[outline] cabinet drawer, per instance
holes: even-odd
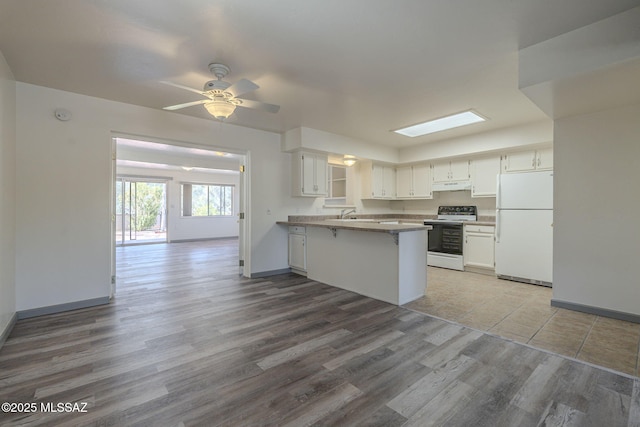
[[[470,225],[469,225],[465,225],[465,231],[467,232],[480,233],[493,234],[495,230],[495,227],[493,226]]]
[[[306,228],[303,226],[289,226],[289,233],[294,234],[306,234]]]

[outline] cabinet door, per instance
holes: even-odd
[[[408,166],[406,167],[400,167],[396,169],[396,197],[401,198],[408,198],[412,197],[414,193],[413,184],[413,174],[412,167]]]
[[[463,250],[464,266],[478,267],[492,269],[494,268],[494,233],[485,233],[469,232],[465,230],[465,237]],[[494,230],[492,226],[490,230]]]
[[[500,173],[500,157],[490,157],[471,161],[471,167],[472,189],[471,194],[472,197],[496,197],[497,177]]]
[[[289,266],[302,271],[306,271],[306,249],[305,245],[306,241],[306,236],[302,234],[289,234]]]
[[[468,159],[463,161],[450,161],[450,181],[464,181],[469,180],[470,176],[469,171],[469,163]]]
[[[443,163],[438,163],[433,165],[433,182],[446,182],[450,181],[450,162],[445,162]]]
[[[413,198],[432,198],[431,183],[430,174],[431,170],[429,164],[423,165],[417,165],[413,166]],[[399,179],[399,176],[396,178]]]
[[[383,169],[383,198],[396,198],[396,181],[395,168],[385,166]]]
[[[538,150],[537,153],[536,168],[539,170],[553,170],[553,148]]]
[[[316,194],[321,195],[327,195],[327,179],[328,159],[323,156],[316,156],[315,159],[315,190]]]
[[[316,188],[315,177],[315,156],[308,154],[302,155],[302,193],[306,195],[312,195],[317,194]]]
[[[531,171],[535,169],[536,161],[536,151],[526,151],[506,155],[503,159],[503,172],[512,172]]]
[[[380,198],[384,197],[384,166],[374,164],[372,168],[372,196],[375,198]]]

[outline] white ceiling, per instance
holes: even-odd
[[[163,80],[197,88],[213,78],[206,67],[211,61],[226,63],[232,70],[225,80],[233,82],[246,77],[262,87],[244,97],[282,106],[277,115],[239,108],[228,121],[239,125],[278,132],[304,126],[389,146],[400,147],[543,120],[547,117],[518,90],[518,50],[640,5],[640,0],[273,0],[28,0],[1,0],[0,5],[0,49],[18,81],[159,109],[165,106],[197,100],[199,95],[159,83]],[[487,122],[423,137],[409,138],[389,132],[400,127],[472,108],[488,118]],[[175,112],[212,119],[200,105]]]
[[[208,173],[229,173],[238,174],[240,165],[244,157],[243,155],[220,151],[202,149],[171,144],[128,139],[124,138],[116,138],[117,167],[134,167],[139,168],[203,172]]]

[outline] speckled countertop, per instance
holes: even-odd
[[[318,227],[334,229],[340,229],[375,232],[383,232],[393,234],[404,232],[422,230],[430,230],[431,226],[425,226],[420,219],[389,217],[364,218],[364,216],[358,216],[358,220],[340,220],[335,216],[328,216],[324,217],[320,216],[290,216],[288,221],[278,221],[277,224],[291,226]],[[399,222],[391,224],[385,222]]]
[[[357,218],[357,220],[351,221],[340,221],[336,215],[293,215],[289,216],[287,221],[278,221],[276,224],[294,226],[308,226],[347,229],[365,231],[387,232],[393,234],[404,231],[413,231],[427,228],[423,224],[423,220],[434,220],[438,216],[434,215],[406,214],[358,214],[348,216],[351,218]],[[491,216],[479,216],[478,221],[468,222],[464,224],[477,225],[495,226],[495,217]],[[379,222],[387,222],[398,221],[400,224],[382,224]]]

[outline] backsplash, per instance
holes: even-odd
[[[495,217],[496,201],[496,197],[471,198],[471,191],[457,191],[453,192],[438,192],[434,193],[434,198],[429,200],[399,200],[390,202],[390,208],[392,211],[406,213],[422,213],[436,215],[439,206],[477,206],[478,210],[478,216],[486,216]]]

